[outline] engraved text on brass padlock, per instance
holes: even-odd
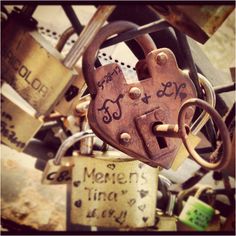
[[[2,68],[1,73],[2,79],[9,83],[23,98],[37,110],[39,114],[48,114],[53,108],[66,91],[73,79],[73,72],[67,68],[62,63],[62,59],[60,53],[55,50],[36,30],[28,27],[20,23],[17,17],[10,17],[2,33],[2,56],[1,60],[2,64]]]

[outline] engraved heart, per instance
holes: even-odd
[[[73,183],[74,187],[79,187],[79,186],[81,182],[79,179],[78,181],[74,181]]]
[[[80,208],[82,204],[82,201],[80,200],[76,200],[78,201],[75,201],[74,205],[78,208]]]
[[[106,166],[112,170],[116,169],[115,168],[115,164],[109,164]]]
[[[129,191],[125,190],[122,190],[121,192],[123,195],[127,193]]]
[[[138,205],[138,209],[142,211],[144,211],[144,210],[146,207],[146,205],[144,204],[139,206]]]
[[[141,170],[144,165],[143,163],[139,163],[138,167],[139,167]]]
[[[149,217],[144,217],[142,218],[145,223],[147,222],[148,218]]]
[[[140,193],[141,198],[144,198],[146,195],[147,197],[147,195],[149,192],[150,191],[142,190],[137,191]]]
[[[182,92],[179,94],[179,96],[181,100],[181,103],[183,99],[184,100],[187,96],[187,94]]]
[[[129,205],[132,206],[136,203],[136,199],[130,199],[128,202]]]

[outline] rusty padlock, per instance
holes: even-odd
[[[112,146],[129,155],[153,166],[161,166],[168,169],[171,165],[178,150],[181,144],[181,140],[162,137],[158,137],[153,134],[152,127],[158,124],[176,124],[179,110],[183,102],[187,99],[196,97],[196,92],[193,84],[188,75],[179,69],[174,54],[169,49],[165,48],[157,49],[149,35],[143,35],[135,39],[142,48],[144,53],[149,75],[147,79],[128,85],[119,65],[115,63],[107,65],[94,69],[94,65],[97,51],[102,43],[109,37],[115,34],[131,29],[135,29],[138,26],[130,22],[122,21],[117,21],[104,26],[99,32],[84,54],[82,64],[85,80],[88,86],[92,99],[89,108],[88,116],[91,128],[93,129],[97,136]],[[187,119],[186,124],[189,125],[195,110],[191,110],[187,115]]]

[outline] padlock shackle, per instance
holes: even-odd
[[[183,200],[187,198],[185,197],[190,197],[188,196],[192,194],[195,196],[193,197],[199,198],[202,193],[209,189],[210,190],[214,191],[213,190],[212,186],[208,185],[206,185],[198,184],[188,189],[183,190],[180,192],[179,192],[177,196],[176,207],[178,213],[179,215],[183,208]]]
[[[103,43],[107,39],[111,36],[125,31],[133,29],[137,29],[138,25],[134,23],[127,21],[116,21],[106,25],[102,28],[100,30],[97,34],[92,42],[85,52],[83,56],[82,62],[82,66],[84,77],[85,80],[88,86],[92,99],[96,97],[97,91],[95,80],[95,62],[97,57],[97,53]],[[154,42],[151,37],[147,34],[140,36],[134,39],[137,41],[137,42],[141,47],[145,55],[145,56],[150,52],[155,49],[156,49],[156,46]]]
[[[57,43],[55,48],[60,52],[62,51],[66,43],[71,36],[76,33],[73,27],[70,27],[66,29],[62,34],[58,42]]]
[[[61,161],[61,159],[65,154],[65,153],[68,149],[69,148],[74,144],[79,141],[85,138],[92,137],[96,136],[95,135],[91,129],[90,130],[79,132],[74,134],[68,138],[62,143],[57,152],[53,162],[54,162],[55,165],[60,165]]]
[[[229,133],[225,123],[217,111],[211,105],[204,101],[200,99],[196,98],[191,98],[193,99],[189,99],[183,103],[181,107],[179,112],[178,119],[179,132],[181,136],[183,142],[185,146],[189,153],[195,161],[203,167],[210,170],[221,170],[228,166],[229,163],[231,158],[231,142]],[[207,112],[215,123],[218,128],[223,144],[221,145],[223,146],[222,157],[219,161],[212,163],[205,160],[196,152],[194,148],[191,147],[191,144],[187,137],[188,136],[186,132],[185,125],[185,113],[186,109],[190,106],[195,106],[199,107]],[[218,145],[218,146],[214,152],[213,152],[209,158],[210,160],[214,160],[218,153],[220,145]]]

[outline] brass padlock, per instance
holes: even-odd
[[[3,83],[1,90],[1,142],[18,151],[23,151],[26,146],[28,142],[40,128],[43,124],[41,117],[37,118],[34,117],[33,110],[31,110],[23,103],[22,105],[21,101],[16,99],[16,95],[12,94],[12,92],[16,92],[7,84]]]
[[[75,134],[66,139],[61,145],[57,152],[55,158],[48,161],[43,174],[42,179],[42,183],[45,184],[64,184],[70,182],[72,179],[71,175],[72,173],[72,168],[74,165],[74,158],[72,157],[64,157],[65,154],[68,148],[72,146],[74,143],[79,141],[82,139],[94,136],[93,132],[90,130],[86,130],[88,131],[83,131]]]
[[[86,156],[81,156],[74,159],[75,165],[73,169],[72,180],[71,220],[73,224],[97,226],[115,228],[135,228],[152,226],[154,224],[157,192],[157,182],[158,168],[151,167],[139,161],[133,159],[127,156],[122,156],[118,153],[108,151],[105,153],[98,152],[94,153],[94,158]]]
[[[2,43],[1,47],[2,51],[2,68],[1,73],[2,79],[8,83],[30,104],[35,108],[38,113],[37,115],[46,115],[50,112],[66,91],[73,80],[75,72],[63,65],[62,60],[63,59],[60,53],[55,49],[38,33],[36,28],[37,22],[32,19],[27,20],[22,17],[20,13],[13,11],[9,17],[8,21],[7,21],[2,33]]]
[[[96,54],[101,44],[110,36],[127,30],[137,28],[135,24],[123,21],[119,21],[108,24],[100,30],[95,39],[84,54],[82,64],[85,80],[88,86],[92,99],[89,108],[88,116],[91,128],[93,129],[97,136],[112,146],[131,156],[149,164],[153,166],[161,166],[168,169],[171,165],[178,150],[181,144],[181,140],[167,137],[159,137],[153,134],[152,127],[158,124],[176,124],[179,110],[182,104],[185,100],[196,96],[195,88],[188,75],[178,68],[174,54],[168,48],[157,49],[154,43],[148,35],[143,35],[135,39],[144,51],[146,58],[141,62],[142,66],[146,63],[150,76],[144,80],[131,84],[127,84],[121,69],[118,64],[114,63],[100,67],[94,70],[94,63],[96,58]],[[189,112],[186,124],[190,124],[194,111]]]

